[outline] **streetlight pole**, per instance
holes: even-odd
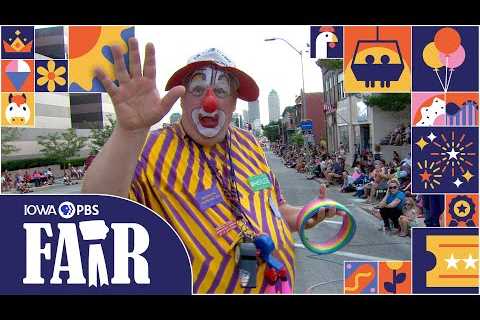
[[[271,41],[280,40],[284,42],[291,47],[294,51],[298,53],[300,57],[301,65],[302,86],[302,110],[303,108],[302,116],[302,120],[306,119],[305,118],[306,112],[306,100],[305,93],[304,76],[303,55],[302,51],[301,51],[297,49],[290,43],[286,40],[282,38],[273,37],[275,38],[270,38],[263,40],[266,41]]]

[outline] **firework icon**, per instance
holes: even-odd
[[[422,173],[420,174],[421,180],[424,184],[424,185],[425,190],[429,190],[427,189],[430,188],[434,190],[436,186],[440,185],[440,182],[441,181],[437,180],[442,178],[441,169],[432,160],[429,164],[427,160],[423,160],[423,166],[421,162],[417,162],[417,166],[418,166]]]
[[[435,158],[440,158],[436,162],[437,165],[442,168],[441,173],[456,179],[453,183],[458,187],[465,182],[469,182],[473,176],[470,170],[474,165],[471,161],[467,160],[467,157],[474,157],[478,154],[475,152],[465,152],[475,143],[471,141],[465,142],[466,134],[462,133],[458,139],[455,135],[455,131],[451,131],[450,138],[449,141],[444,133],[440,133],[440,139],[433,139],[432,144],[439,148],[442,151],[436,152],[430,152],[430,155]],[[464,179],[460,179],[461,176]]]
[[[423,193],[427,192],[438,193],[474,193],[478,192],[478,128],[442,127],[413,127],[412,132],[413,143],[412,161],[415,165],[412,169],[412,191],[415,193]]]

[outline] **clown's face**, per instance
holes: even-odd
[[[237,87],[236,80],[228,74],[216,69],[208,68],[197,69],[186,81],[186,93],[181,102],[183,111],[182,114],[182,124],[185,131],[193,140],[202,145],[210,146],[220,142],[224,139],[230,123],[235,109],[237,96],[236,91]]]

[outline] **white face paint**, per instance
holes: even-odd
[[[208,113],[204,111],[202,107],[199,107],[192,110],[192,119],[198,132],[205,137],[211,138],[217,135],[221,130],[224,127],[226,118],[225,113],[221,110],[217,109],[214,113]],[[204,117],[208,117],[212,118],[216,120],[216,125],[213,127],[204,127],[200,120]]]

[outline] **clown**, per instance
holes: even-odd
[[[97,75],[112,99],[117,117],[117,125],[108,141],[92,163],[86,174],[82,191],[88,193],[104,193],[127,197],[145,205],[164,218],[176,229],[186,246],[192,261],[194,293],[291,293],[294,283],[294,266],[295,262],[292,232],[297,232],[296,219],[301,208],[290,206],[283,197],[277,179],[269,167],[263,149],[249,131],[230,126],[237,98],[247,101],[256,101],[260,89],[250,76],[236,67],[232,61],[217,49],[210,49],[193,56],[186,65],[173,74],[166,85],[167,94],[162,98],[156,88],[155,52],[152,43],[146,46],[143,73],[141,67],[137,39],[129,39],[130,68],[127,72],[120,48],[116,46],[112,48],[118,86],[108,79],[103,70],[97,70]],[[150,127],[164,118],[177,99],[181,101],[182,115],[181,122],[165,129],[151,131]],[[326,218],[336,215],[335,207],[321,210],[317,216],[309,220],[307,228],[312,227]],[[324,198],[326,190],[322,187],[319,198]]]

